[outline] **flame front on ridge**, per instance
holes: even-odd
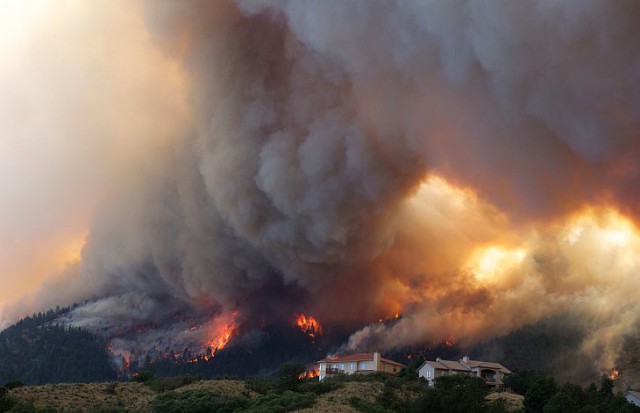
[[[307,317],[307,316],[303,314],[296,315],[296,323],[302,332],[306,333],[308,335],[313,338],[317,336],[321,336],[323,334],[323,330],[321,325],[315,318],[311,316]]]

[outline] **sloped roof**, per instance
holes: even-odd
[[[448,368],[444,365],[435,361],[426,361],[417,369],[420,370],[424,365],[428,365],[434,368],[434,369],[443,370],[448,370]]]
[[[426,361],[417,369],[420,370],[426,363],[435,369],[441,370],[470,372],[472,368],[483,368],[502,371],[500,372],[511,375],[511,371],[500,363],[473,360],[469,360],[466,362],[463,360],[458,361],[439,359],[439,358],[435,361]]]
[[[373,361],[373,353],[359,353],[357,354],[346,355],[338,356],[333,356],[317,361],[320,362],[338,362],[361,361]]]
[[[381,359],[380,357],[381,362],[398,366],[399,367],[406,367],[406,365],[400,363],[392,360],[381,357]]]
[[[439,359],[441,360],[438,360],[439,363],[444,365],[447,369],[457,371],[463,371],[468,372],[472,370],[468,367],[457,361]]]
[[[335,356],[329,357],[318,361],[318,363],[335,362],[342,362],[365,361],[373,361],[373,353],[358,353],[358,354]],[[400,363],[384,358],[381,355],[380,360],[381,362],[394,365],[401,367],[407,367]]]
[[[498,370],[509,375],[511,371],[500,363],[474,360],[468,360],[463,363],[472,368],[482,368],[494,370]]]
[[[625,398],[627,395],[631,395],[638,399],[640,399],[640,392],[636,391],[627,391],[625,394]]]

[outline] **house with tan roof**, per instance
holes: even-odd
[[[465,374],[482,378],[489,386],[496,387],[502,387],[504,377],[512,372],[500,363],[475,360],[470,359],[467,355],[462,358],[458,361],[450,360],[446,360],[438,358],[434,361],[426,361],[419,367],[418,372],[419,376],[425,378],[428,382],[430,386],[433,386],[435,378],[446,375],[459,374]]]
[[[319,367],[319,380],[321,381],[330,376],[336,374],[366,374],[378,372],[395,375],[399,373],[402,368],[406,367],[405,365],[383,357],[377,352],[372,353],[362,353],[349,355],[329,357],[318,361]]]

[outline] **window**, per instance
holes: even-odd
[[[352,370],[353,370],[357,369],[355,367],[355,363],[351,363],[349,368]]]
[[[368,369],[367,368],[367,363],[362,362],[364,363],[361,364],[361,368],[364,370]]]

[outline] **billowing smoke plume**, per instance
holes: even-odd
[[[624,334],[637,329],[640,256],[638,178],[640,107],[640,4],[634,1],[526,2],[467,0],[441,2],[370,0],[357,1],[243,0],[208,2],[148,2],[145,18],[153,40],[170,58],[180,62],[189,81],[192,125],[174,140],[171,154],[149,178],[125,187],[101,207],[91,227],[75,282],[88,286],[95,301],[74,311],[73,322],[80,325],[135,325],[166,320],[178,313],[197,317],[238,312],[241,324],[266,317],[285,318],[303,309],[325,321],[365,325],[398,312],[404,315],[392,328],[373,323],[351,336],[349,348],[385,348],[454,336],[463,345],[494,336],[553,314],[568,312],[590,328],[582,350],[601,355],[606,366]]]

